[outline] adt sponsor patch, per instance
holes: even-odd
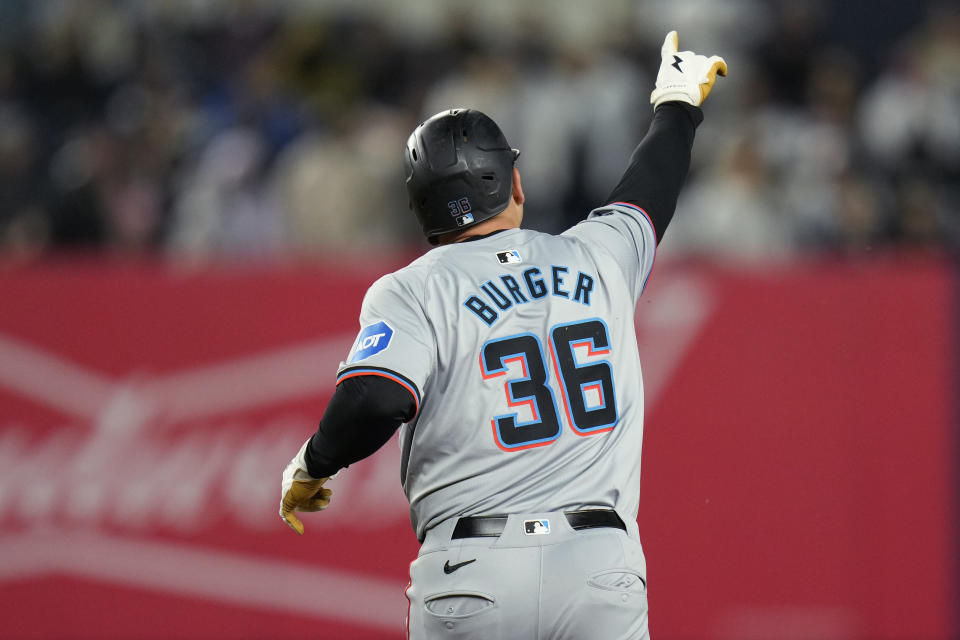
[[[370,357],[386,349],[389,345],[394,333],[392,329],[386,322],[381,321],[364,328],[363,328],[357,338],[353,348],[353,355],[349,358],[349,363],[353,363]]]

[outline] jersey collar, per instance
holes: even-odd
[[[504,232],[514,230],[515,228],[509,229],[499,229],[483,235],[471,236],[467,238],[454,244],[461,244],[474,241],[485,239]]]

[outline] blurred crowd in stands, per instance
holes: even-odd
[[[652,116],[649,101],[665,31],[678,28],[681,48],[725,56],[731,71],[711,96],[674,226],[663,242],[671,255],[707,255],[736,260],[773,259],[814,252],[856,252],[893,247],[954,250],[960,244],[960,11],[955,3],[728,0],[496,1],[392,0],[3,0],[0,4],[0,256],[34,256],[69,250],[204,256],[252,256],[425,246],[407,209],[400,154],[407,135],[420,120],[447,107],[479,107],[500,123],[512,145],[520,148],[528,227],[560,231],[603,202]]]

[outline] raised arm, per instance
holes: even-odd
[[[659,241],[662,237],[674,213],[679,193],[689,168],[691,151],[696,128],[704,118],[700,106],[709,94],[717,75],[726,75],[727,65],[719,56],[706,57],[689,51],[678,52],[678,36],[675,30],[666,35],[661,51],[661,65],[651,99],[655,112],[649,130],[632,155],[629,165],[609,197],[606,203],[625,202],[639,206],[649,215]]]
[[[680,102],[670,101],[657,107],[648,132],[632,154],[629,165],[607,199],[607,204],[622,202],[634,204],[646,211],[654,227],[659,242],[673,216],[681,187],[687,175],[696,128],[703,119],[702,111],[697,107]]]

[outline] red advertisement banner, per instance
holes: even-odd
[[[399,453],[395,441],[335,479],[332,508],[306,518],[306,536],[294,536],[277,517],[281,469],[314,427],[332,390],[335,371],[354,339],[362,293],[377,276],[401,263],[379,263],[358,269],[333,261],[327,264],[222,266],[193,269],[168,265],[73,263],[0,271],[0,638],[403,638],[407,568],[417,549],[399,482]],[[647,392],[647,418],[639,524],[648,556],[652,633],[659,638],[946,638],[955,636],[955,279],[942,263],[878,260],[867,263],[799,266],[761,271],[719,270],[715,267],[659,265],[639,308],[637,324]]]

